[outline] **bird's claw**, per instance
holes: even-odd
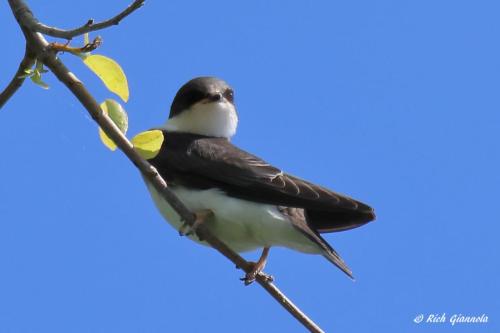
[[[181,220],[182,224],[180,228],[179,229],[179,235],[182,236],[189,236],[195,234],[196,230],[201,224],[205,222],[205,220],[214,215],[212,211],[207,209],[208,210],[202,210],[194,213],[195,217],[195,221],[194,221],[193,225],[188,224],[185,220]]]
[[[273,277],[263,272],[263,270],[266,264],[270,248],[269,246],[264,247],[260,257],[257,262],[251,262],[247,263],[252,267],[250,271],[246,273],[245,277],[241,278],[240,280],[244,281],[245,286],[247,286],[254,282],[257,276],[261,276],[266,282],[273,282]]]
[[[274,277],[259,270],[252,270],[252,271],[248,273],[243,277],[239,280],[243,281],[245,286],[247,286],[251,284],[256,280],[257,276],[259,276],[263,277],[266,282],[272,282],[274,281]]]
[[[180,236],[188,236],[192,235],[195,231],[195,228],[189,225],[186,221],[182,220],[182,224],[178,231]]]

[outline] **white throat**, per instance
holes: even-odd
[[[169,131],[182,132],[209,136],[230,138],[235,134],[237,126],[238,120],[237,114],[234,105],[224,100],[223,101],[206,103],[201,102],[194,105],[190,108],[185,110],[168,120],[164,128]]]

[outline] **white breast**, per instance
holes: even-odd
[[[185,110],[167,121],[165,128],[170,131],[184,132],[209,136],[231,138],[235,133],[237,128],[238,120],[237,114],[234,105],[224,100],[224,101],[205,103],[200,102]]]
[[[307,253],[320,253],[321,251],[317,245],[311,241],[293,226],[286,216],[280,213],[276,206],[262,204],[230,197],[218,189],[194,190],[179,186],[169,187],[190,210],[194,211],[209,209],[214,212],[214,218],[207,221],[213,233],[235,251],[240,252],[248,251],[267,246],[283,246]],[[182,224],[177,214],[162,198],[150,183],[145,181],[156,205],[163,216],[177,231]],[[206,242],[200,242],[194,234],[191,239],[207,246]]]

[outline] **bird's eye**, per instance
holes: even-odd
[[[229,102],[233,102],[234,98],[234,93],[232,89],[228,89],[224,92],[224,96]]]

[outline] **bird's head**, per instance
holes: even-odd
[[[229,138],[235,134],[237,126],[238,119],[234,103],[234,93],[231,87],[224,81],[214,77],[199,77],[191,80],[182,86],[177,93],[172,103],[169,118],[165,127],[167,131],[182,132],[217,137],[222,137]]]

